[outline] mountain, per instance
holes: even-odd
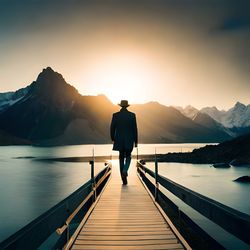
[[[196,116],[199,111],[199,110],[190,105],[186,106],[185,108],[183,108],[179,106],[175,106],[174,108],[178,109],[182,114],[191,119],[192,119]]]
[[[229,127],[246,127],[250,126],[250,105],[247,106],[239,102],[237,102],[234,107],[229,110],[228,110],[227,114],[222,121],[223,121],[224,126]]]
[[[238,132],[233,132],[230,130],[226,128],[220,123],[218,122],[209,115],[200,111],[194,107],[190,105],[189,105],[184,108],[180,107],[174,107],[177,109],[184,115],[189,118],[196,123],[213,130],[217,130],[230,135],[234,136]],[[213,107],[212,110],[218,111],[217,108]]]
[[[198,149],[194,149],[191,153],[169,153],[165,155],[160,155],[159,158],[160,161],[173,162],[197,163],[203,164],[224,163],[231,164],[236,166],[238,165],[245,164],[250,165],[250,134],[245,134],[247,135],[240,136],[231,140],[221,143],[217,145],[208,145],[204,147]]]
[[[217,107],[213,106],[214,107],[206,107],[201,109],[200,112],[203,113],[207,114],[208,115],[216,121],[220,123],[221,123],[221,117],[225,115],[226,113],[226,111],[222,110],[218,110]]]
[[[1,128],[9,133],[22,138],[26,138],[32,140],[37,140],[46,137],[53,137],[60,134],[65,128],[71,114],[70,111],[78,93],[76,89],[65,82],[61,75],[55,72],[51,68],[47,68],[40,73],[36,81],[34,82],[28,87],[29,91],[19,100],[2,112],[0,116]]]
[[[28,87],[20,89],[14,92],[0,93],[0,112],[2,112],[10,106],[12,105],[16,102],[22,99],[28,92],[30,87],[28,85]]]
[[[197,113],[197,114],[191,119],[195,122],[209,128],[216,128],[221,129],[224,127],[219,123],[217,122],[208,115],[204,113],[198,112]]]
[[[183,114],[197,123],[204,126],[215,129],[217,128],[220,130],[225,132],[231,136],[236,137],[240,135],[245,134],[250,132],[250,105],[247,106],[239,102],[237,102],[234,107],[233,107],[227,111],[219,110],[215,107],[209,107],[203,108],[199,110],[194,107],[189,105],[184,108],[180,107],[174,107],[177,109]]]
[[[28,88],[29,90],[26,95],[3,111],[0,115],[0,128],[8,133],[21,138],[27,139],[36,144],[73,144],[82,142],[107,142],[108,132],[102,128],[108,126],[107,122],[110,118],[114,107],[104,96],[81,96],[74,87],[66,83],[62,75],[54,71],[49,67],[41,72],[36,80]]]
[[[119,107],[111,103],[104,95],[94,96],[80,95],[74,87],[67,83],[61,74],[48,67],[41,72],[35,81],[25,88],[12,93],[7,93],[1,94],[2,99],[1,103],[8,102],[9,104],[4,107],[0,113],[0,130],[9,135],[32,143],[38,145],[59,145],[89,143],[110,143],[109,129],[112,113],[118,111]],[[174,142],[219,142],[231,138],[228,134],[216,126],[209,126],[206,124],[198,123],[188,118],[175,108],[165,106],[155,102],[145,103],[147,104],[133,105],[128,109],[134,111],[137,116],[139,131],[139,140],[141,143]]]
[[[239,102],[237,102],[234,107],[233,107],[227,111],[221,111],[219,110],[215,107],[210,108],[208,107],[201,109],[200,112],[208,114],[211,117],[215,120],[220,123],[224,126],[228,128],[232,128],[236,127],[237,128],[241,128],[250,127],[250,105],[247,106]]]
[[[242,129],[238,130],[235,130],[224,127],[223,125],[212,118],[208,115],[204,113],[200,112],[199,111],[193,119],[193,121],[201,125],[211,129],[220,131],[225,133],[231,136],[232,137],[236,137],[242,134],[246,134],[246,133],[250,132],[250,130],[243,131]]]
[[[141,142],[155,142],[153,143],[161,142],[209,142],[222,141],[231,137],[223,131],[218,130],[213,128],[209,128],[196,123],[190,119],[184,116],[181,112],[176,109],[172,107],[167,107],[156,102],[145,103],[147,104],[134,105],[129,109],[137,114],[138,126],[141,136]]]

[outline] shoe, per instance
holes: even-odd
[[[127,185],[127,174],[125,173],[123,173],[122,176],[123,185]]]

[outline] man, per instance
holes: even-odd
[[[137,148],[138,138],[136,118],[134,113],[128,111],[127,108],[129,105],[127,100],[121,100],[120,104],[118,104],[122,109],[118,112],[113,114],[112,120],[110,128],[110,132],[111,138],[113,142],[113,150],[119,151],[119,155],[120,171],[122,180],[124,185],[127,185],[127,179],[128,173],[127,175],[128,170],[131,160],[131,153],[135,144]]]

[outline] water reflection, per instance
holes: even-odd
[[[47,163],[39,162],[28,159],[10,159],[0,166],[0,187],[1,191],[0,196],[0,222],[0,241],[10,235],[53,206],[66,197],[86,182],[90,177],[90,168],[88,163]],[[104,167],[104,164],[96,163],[95,168],[96,175]]]

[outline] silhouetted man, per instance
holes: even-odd
[[[118,112],[113,114],[110,130],[111,138],[114,143],[113,146],[113,150],[119,151],[119,155],[120,171],[122,180],[124,185],[128,184],[127,183],[128,170],[131,160],[131,153],[135,144],[137,148],[138,138],[136,118],[134,113],[128,111],[127,108],[129,105],[127,100],[121,100],[120,104],[118,104],[122,109]]]

